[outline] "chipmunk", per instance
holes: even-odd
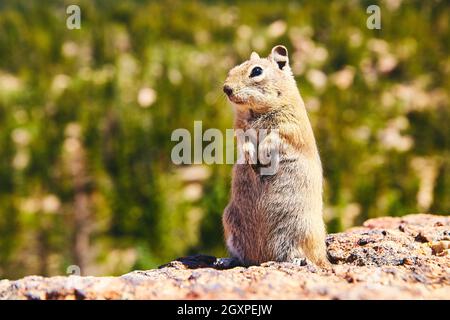
[[[251,129],[260,130],[265,129],[269,132],[265,138],[258,142],[257,148],[249,142],[243,143],[243,151],[246,155],[244,164],[235,164],[233,170],[231,198],[223,214],[224,235],[230,255],[244,265],[252,265],[270,261],[304,263],[308,259],[320,267],[329,268],[325,241],[326,233],[322,213],[322,167],[312,128],[302,99],[289,65],[288,50],[283,46],[279,45],[274,47],[267,58],[261,58],[253,51],[249,60],[235,67],[230,71],[223,87],[224,91],[235,110],[235,129],[247,130]],[[270,176],[261,174],[262,166],[256,166],[248,161],[256,151],[259,156],[278,149],[279,163],[276,172]]]

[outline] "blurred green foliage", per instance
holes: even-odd
[[[336,232],[372,217],[427,212],[446,214],[450,213],[449,112],[450,72],[450,8],[447,1],[392,0],[380,1],[180,1],[94,1],[9,0],[0,2],[0,277],[14,278],[30,274],[64,274],[68,265],[81,264],[83,274],[120,274],[135,268],[150,268],[182,255],[202,252],[222,256],[226,254],[222,238],[221,215],[228,199],[231,165],[180,167],[171,163],[171,132],[178,127],[193,130],[193,120],[203,120],[203,128],[232,128],[232,111],[220,90],[229,68],[248,58],[252,50],[266,56],[274,44],[285,44],[289,49],[292,68],[307,106],[322,157],[325,179],[325,217],[330,232]],[[375,2],[381,6],[382,30],[368,30],[366,7]],[[66,6],[77,3],[81,9],[81,30],[66,29]]]

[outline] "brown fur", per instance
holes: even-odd
[[[268,58],[261,58],[253,52],[250,59],[229,71],[224,87],[233,91],[227,95],[235,108],[235,129],[279,129],[279,136],[270,134],[258,143],[258,152],[265,152],[276,144],[280,146],[280,161],[278,171],[273,175],[261,175],[258,166],[248,164],[236,164],[233,169],[233,180],[231,198],[223,216],[224,234],[230,254],[246,265],[257,264],[267,261],[290,261],[305,257],[324,268],[329,265],[326,255],[325,237],[326,233],[322,216],[322,167],[313,132],[301,97],[289,66],[287,49],[282,46],[275,46]],[[264,70],[261,76],[249,77],[255,65],[260,67]],[[251,152],[251,146],[244,145],[244,152]]]

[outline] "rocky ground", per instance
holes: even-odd
[[[300,266],[288,263],[279,263],[269,262],[260,266],[242,267],[221,270],[215,257],[201,255],[183,258],[171,262],[157,269],[144,271],[135,271],[119,277],[81,277],[77,276],[44,278],[37,276],[30,276],[16,281],[0,280],[0,299],[450,299],[450,217],[432,215],[418,214],[399,218],[387,217],[368,220],[360,227],[353,228],[343,233],[329,235],[327,241],[328,249],[334,264],[332,271],[323,271],[310,264]]]

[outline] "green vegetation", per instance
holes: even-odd
[[[0,2],[0,277],[15,278],[29,274],[65,274],[68,265],[80,265],[83,275],[120,274],[135,268],[151,268],[179,256],[193,253],[226,254],[222,240],[221,215],[228,199],[231,165],[174,166],[169,158],[174,143],[169,138],[175,128],[193,129],[193,120],[203,120],[203,128],[232,128],[232,111],[221,91],[222,84],[230,68],[248,58],[252,50],[266,56],[274,44],[285,44],[290,51],[291,64],[308,109],[321,153],[325,178],[325,216],[330,232],[336,232],[372,217],[420,212],[450,214],[450,107],[450,8],[446,1],[388,0],[381,2],[382,30],[366,29],[366,9],[373,1],[222,1],[94,1],[10,0]],[[82,30],[67,30],[65,7],[76,2],[82,9]]]

